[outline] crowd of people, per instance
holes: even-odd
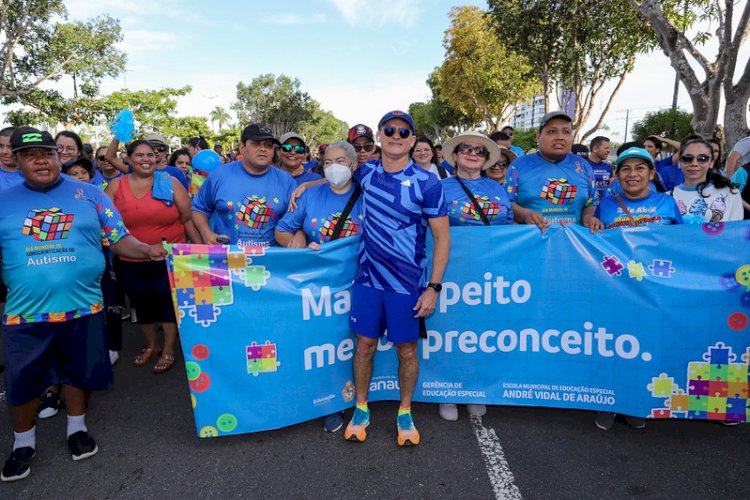
[[[620,146],[611,165],[611,142],[604,136],[594,137],[589,146],[573,145],[572,118],[562,111],[549,112],[539,122],[535,150],[526,153],[513,143],[515,133],[510,125],[490,135],[472,131],[462,132],[441,145],[419,135],[410,114],[397,110],[385,113],[375,130],[357,123],[342,140],[319,146],[314,160],[304,138],[293,130],[277,138],[267,126],[255,123],[242,130],[237,158],[210,171],[197,192],[191,192],[192,158],[211,147],[203,136],[189,140],[186,148],[172,151],[162,134],[150,133],[123,146],[115,139],[95,151],[70,130],[56,135],[30,127],[0,129],[0,242],[6,306],[3,318],[5,382],[14,432],[14,446],[0,477],[5,482],[27,477],[36,448],[35,419],[54,416],[65,400],[68,442],[74,460],[90,457],[99,450],[84,423],[90,391],[108,388],[122,345],[122,320],[127,314],[136,319],[146,343],[132,363],[139,368],[153,362],[153,373],[163,373],[173,367],[178,333],[162,243],[224,244],[319,249],[326,243],[344,237],[361,236],[359,263],[352,294],[350,327],[357,337],[354,364],[356,407],[343,435],[347,440],[365,441],[370,420],[368,393],[378,339],[385,333],[395,345],[399,361],[400,406],[396,418],[398,445],[418,445],[421,439],[411,414],[411,402],[419,370],[416,341],[426,333],[424,319],[433,313],[450,252],[450,226],[531,224],[544,231],[553,223],[582,225],[594,233],[635,226],[736,221],[750,216],[750,138],[737,142],[724,163],[719,142],[692,135],[677,142],[655,136]],[[334,433],[344,426],[343,411],[325,418],[324,429]],[[458,420],[458,406],[446,402],[437,408],[442,419]],[[614,413],[596,413],[595,422],[602,430],[613,427]],[[431,270],[427,270],[426,235],[429,229],[434,240]],[[487,411],[485,405],[468,405],[469,414],[481,416]],[[643,418],[627,417],[632,427],[644,427]],[[672,155],[662,155],[664,142],[676,150]]]

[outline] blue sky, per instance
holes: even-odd
[[[430,94],[425,80],[434,67],[440,65],[444,56],[443,33],[449,24],[447,14],[454,5],[477,5],[486,9],[486,1],[414,0],[293,0],[273,3],[215,0],[210,2],[167,0],[68,0],[66,4],[72,19],[82,19],[106,13],[120,20],[125,37],[120,47],[128,53],[127,71],[116,79],[105,79],[102,89],[105,94],[125,86],[133,90],[192,85],[193,92],[179,101],[179,115],[205,115],[216,106],[230,107],[238,80],[248,83],[256,76],[267,73],[283,74],[300,79],[303,88],[326,109],[351,125],[362,122],[374,127],[384,112],[396,108],[406,109],[411,102],[428,100]],[[650,111],[670,106],[675,75],[664,54],[657,52],[639,57],[635,70],[627,79],[605,122],[613,139],[620,142],[624,131],[626,109],[630,109],[630,124]],[[685,90],[681,89],[679,104],[684,109],[691,109]],[[69,93],[73,86],[66,80],[57,87]]]

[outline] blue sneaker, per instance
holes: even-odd
[[[413,422],[412,415],[409,413],[405,413],[398,416],[397,419],[398,436],[397,438],[399,446],[411,445],[415,446],[419,444],[420,440],[420,436]]]
[[[352,418],[345,431],[344,437],[347,440],[359,442],[364,442],[366,438],[366,429],[370,423],[370,412],[355,408]]]
[[[341,412],[336,412],[325,417],[324,426],[324,431],[331,433],[337,432],[343,425],[343,421],[344,411],[339,411]]]

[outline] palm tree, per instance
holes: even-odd
[[[222,107],[216,106],[209,114],[210,121],[214,124],[218,121],[218,129],[219,133],[223,128],[223,125],[229,121],[231,117],[227,111]]]

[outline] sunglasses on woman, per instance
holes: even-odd
[[[284,144],[281,146],[281,150],[286,153],[290,153],[293,151],[297,154],[301,154],[305,152],[307,150],[304,146],[288,144]]]
[[[491,169],[495,169],[500,170],[508,168],[510,162],[503,160],[489,167]]]
[[[369,144],[359,145],[353,145],[354,148],[356,152],[370,152],[374,149],[374,144],[372,143],[367,143]]]
[[[381,129],[386,136],[387,137],[392,137],[397,131],[401,139],[407,139],[411,135],[411,131],[409,128],[401,127],[386,126]]]
[[[488,150],[483,146],[471,146],[467,144],[461,144],[455,149],[462,154],[467,155],[472,152],[479,157],[483,158],[488,155]]]
[[[96,160],[100,162],[104,162],[108,161],[105,156],[97,156]]]
[[[155,152],[162,153],[167,151],[167,148],[168,147],[159,145],[160,146],[154,146],[153,148]]]
[[[702,154],[696,155],[688,154],[684,154],[679,157],[681,162],[686,163],[691,163],[695,160],[697,163],[702,164],[708,163],[712,158],[710,155]]]

